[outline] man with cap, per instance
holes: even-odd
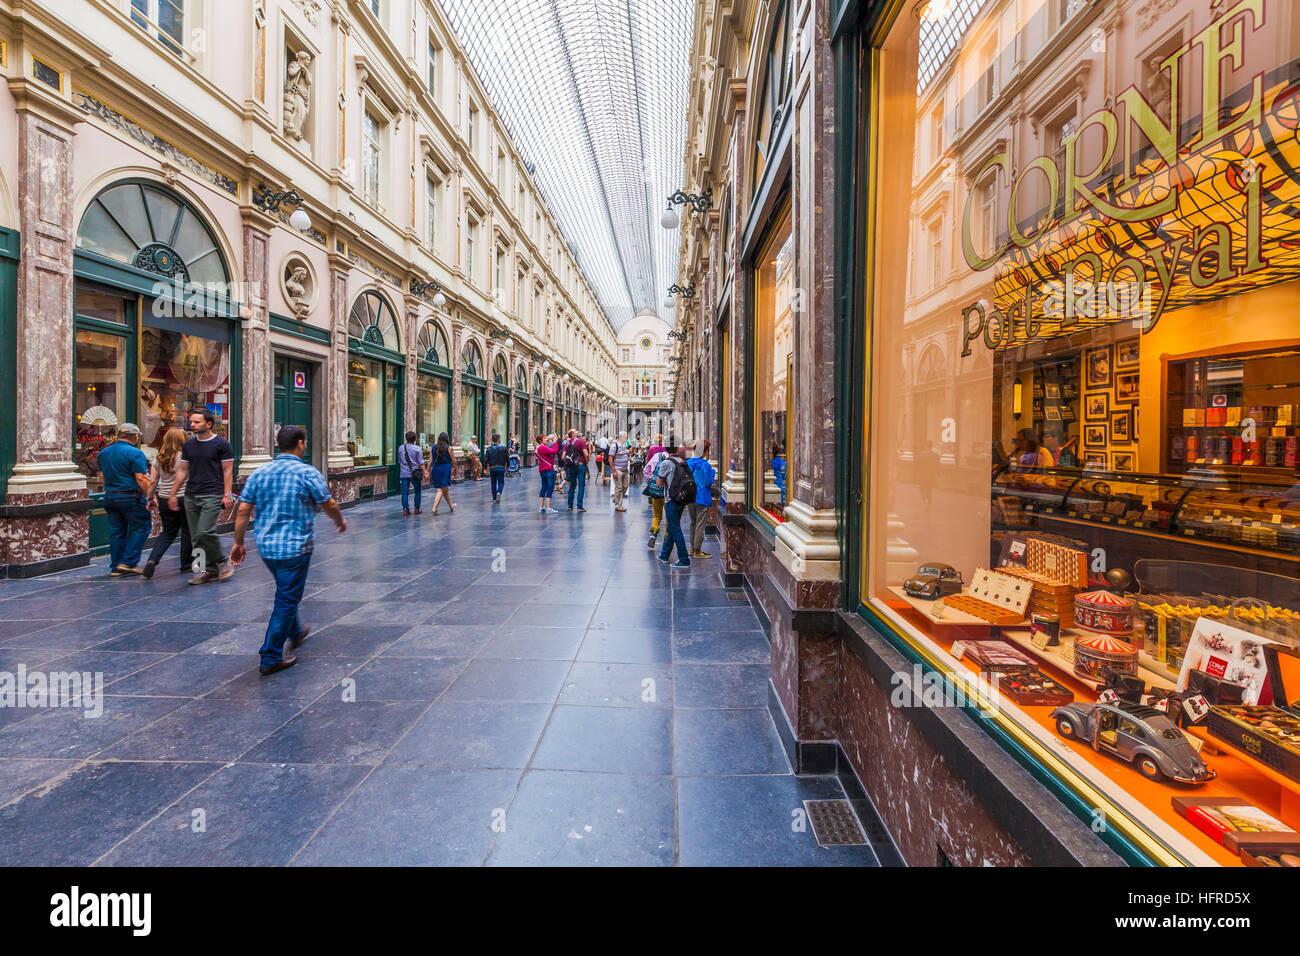
[[[138,445],[141,432],[136,424],[126,423],[119,427],[116,440],[98,453],[97,463],[103,479],[104,497],[103,504],[110,523],[110,572],[113,577],[140,574],[139,561],[151,527],[151,518],[147,503],[149,463]]]

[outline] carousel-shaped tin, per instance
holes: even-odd
[[[1135,600],[1104,590],[1096,590],[1076,595],[1074,601],[1074,620],[1076,626],[1091,632],[1119,637],[1128,640],[1132,638]]]
[[[1136,647],[1126,642],[1105,634],[1093,634],[1077,638],[1074,644],[1074,672],[1078,675],[1093,681],[1105,682],[1107,670],[1136,676],[1138,669],[1138,651]]]

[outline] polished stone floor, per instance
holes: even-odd
[[[669,571],[647,551],[648,503],[634,487],[628,513],[613,514],[606,491],[589,482],[588,513],[537,514],[535,475],[507,483],[504,504],[492,505],[486,481],[454,487],[455,515],[403,517],[396,498],[365,503],[347,512],[350,529],[340,536],[322,515],[302,617],[316,628],[292,669],[263,679],[256,661],[274,586],[255,555],[226,583],[186,587],[175,549],[153,580],[109,578],[103,557],[83,569],[32,580],[0,582],[0,672],[102,672],[103,714],[89,718],[80,708],[0,708],[0,865],[308,865],[875,865],[870,847],[821,848],[799,820],[802,800],[843,796],[834,778],[795,778],[766,709],[769,646],[744,592],[722,589],[715,556],[686,573]]]

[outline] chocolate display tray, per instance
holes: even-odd
[[[995,665],[983,671],[986,679],[995,686],[999,694],[1019,705],[1050,705],[1055,706],[1072,702],[1075,698],[1071,691],[1058,683],[1036,667]]]
[[[1220,706],[1216,705],[1211,707],[1204,726],[1209,734],[1223,741],[1270,768],[1292,780],[1300,782],[1300,750],[1280,740],[1268,732],[1234,716],[1234,712],[1246,711],[1256,715],[1271,711],[1280,719],[1295,720],[1295,715],[1279,708],[1243,705]]]

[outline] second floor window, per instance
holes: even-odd
[[[183,51],[185,35],[185,0],[131,0],[131,18],[133,22],[149,31],[175,54],[180,55]]]
[[[470,152],[472,155],[475,147],[475,133],[478,120],[478,112],[477,108],[471,105],[468,112],[467,133],[467,144]]]
[[[475,250],[478,227],[477,221],[470,219],[467,224],[466,237],[466,255],[465,268],[466,278],[471,284],[475,284]]]
[[[440,185],[434,177],[430,176],[426,180],[426,241],[430,247],[436,248],[438,244],[439,196],[439,189]]]
[[[380,178],[382,147],[382,126],[373,113],[367,110],[364,114],[363,121],[362,156],[362,189],[364,197],[373,205],[378,206],[380,201]]]
[[[429,93],[436,98],[437,92],[437,74],[439,62],[439,49],[436,43],[430,38],[427,47],[426,85]]]

